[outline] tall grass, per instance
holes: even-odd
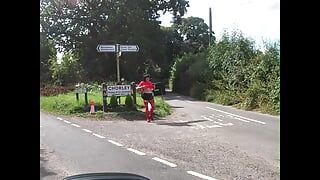
[[[40,96],[40,106],[41,110],[58,114],[67,115],[80,114],[84,113],[89,112],[89,108],[85,106],[85,99],[84,94],[79,94],[79,100],[77,102],[75,93],[71,92],[69,93],[61,94],[54,96]],[[171,114],[171,110],[169,105],[163,101],[161,97],[155,97],[155,115],[160,117],[164,117]],[[89,106],[91,100],[93,100],[98,110],[102,110],[102,92],[89,92],[87,96],[88,98]],[[143,101],[139,94],[137,94],[137,109],[140,111],[144,111],[144,106]],[[125,104],[125,97],[121,97],[120,100],[121,104]],[[110,104],[110,98],[107,98],[107,103]]]

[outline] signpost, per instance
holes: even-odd
[[[102,85],[103,107],[103,111],[106,112],[107,112],[108,107],[107,104],[107,97],[117,96],[118,97],[130,95],[133,97],[134,104],[136,104],[136,96],[135,85],[136,84],[132,83],[129,85],[108,85],[104,83]]]
[[[98,52],[115,52],[116,46],[114,45],[98,45],[96,49],[97,49]]]
[[[76,88],[74,92],[76,93],[76,100],[79,101],[79,94],[84,94],[85,96],[85,104],[88,105],[87,93],[87,89],[84,87],[80,85],[76,85]]]
[[[123,96],[130,95],[131,93],[131,85],[114,85],[112,86],[107,86],[106,91],[106,95],[109,96]]]
[[[116,44],[114,45],[98,45],[97,48],[96,48],[98,52],[114,52],[116,53],[117,61],[117,81],[120,82],[120,71],[119,64],[121,53],[122,52],[138,52],[139,50],[139,49],[138,45],[124,45]]]
[[[139,50],[139,49],[138,45],[120,45],[120,51],[123,52],[138,52]]]

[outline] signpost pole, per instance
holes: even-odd
[[[116,53],[117,69],[117,83],[120,83],[120,60],[121,52],[139,52],[139,46],[137,45],[126,45],[115,44],[111,45],[98,45],[96,48],[97,51],[100,52],[114,52]]]
[[[120,82],[120,73],[119,60],[120,56],[118,51],[116,54],[117,58],[117,82]]]
[[[102,89],[103,103],[103,111],[106,112],[107,110],[107,98],[106,89],[106,85],[104,82],[102,85]]]
[[[89,105],[88,104],[87,92],[85,92],[85,105]]]

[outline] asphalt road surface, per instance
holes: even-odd
[[[158,119],[151,123],[146,123],[143,118],[130,121],[115,116],[112,120],[98,121],[75,117],[68,117],[56,116],[41,112],[40,117],[40,179],[61,179],[68,175],[92,172],[124,172],[138,174],[155,180],[168,179],[280,179],[279,167],[280,159],[279,151],[280,145],[280,124],[279,117],[244,111],[233,108],[205,102],[195,101],[190,98],[172,94],[168,94],[165,98],[175,111],[172,115],[164,119]]]
[[[194,128],[200,131],[206,129],[210,132],[217,134],[222,140],[238,146],[243,150],[256,155],[262,157],[270,163],[276,165],[280,158],[280,119],[277,117],[259,113],[241,110],[231,107],[224,106],[206,102],[198,101],[188,97],[171,94],[166,97],[167,101],[175,110],[178,115],[175,119],[182,119],[181,122],[187,121]]]

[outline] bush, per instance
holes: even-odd
[[[261,86],[260,84],[254,83],[254,84],[250,86],[245,94],[246,96],[246,98],[243,104],[243,106],[246,110],[250,110],[258,108],[258,102],[259,98],[263,93],[264,95],[264,91]]]
[[[102,90],[102,85],[101,85],[97,83],[92,83],[88,84],[84,84],[84,86],[87,90],[87,92],[101,92]]]
[[[203,94],[205,100],[211,102],[217,103],[230,106],[233,105],[235,105],[241,102],[241,98],[240,94],[233,91],[223,90],[221,90],[207,89]]]
[[[85,76],[85,72],[82,66],[79,62],[77,57],[73,54],[71,53],[67,53],[62,57],[62,61],[60,65],[59,63],[58,65],[56,57],[54,55],[50,60],[50,69],[54,83],[57,85],[64,85],[66,84],[78,82],[82,80]]]
[[[204,96],[204,92],[206,88],[206,85],[202,83],[195,82],[194,84],[193,82],[193,84],[189,91],[189,95],[192,97],[203,100],[205,99]]]
[[[112,108],[116,108],[118,104],[117,99],[117,97],[113,95],[112,97],[111,95],[110,104],[111,109]]]
[[[209,71],[207,70],[208,64],[206,60],[207,52],[201,52],[203,53],[193,54],[186,54],[180,58],[176,59],[174,65],[172,66],[170,79],[169,80],[169,87],[175,92],[180,93],[186,95],[191,95],[190,92],[191,88],[195,88],[195,84],[199,84],[208,83],[207,80],[209,80]]]
[[[98,111],[96,112],[96,116],[98,119],[102,119],[103,117],[103,111]]]
[[[40,87],[40,95],[43,96],[54,96],[60,94],[67,93],[72,91],[76,88],[73,86],[52,86],[48,85],[46,86]]]
[[[164,117],[171,114],[172,111],[171,110],[170,106],[166,103],[159,97],[156,97],[155,100],[155,107],[154,111],[155,115],[160,117]]]
[[[125,105],[127,109],[131,110],[135,109],[135,105],[134,105],[132,96],[131,95],[127,95],[125,101]]]

